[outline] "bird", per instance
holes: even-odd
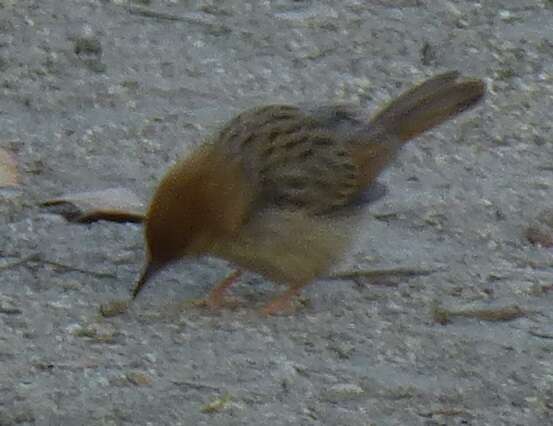
[[[458,71],[450,71],[431,77],[395,98],[371,117],[363,106],[345,104],[295,105],[279,104],[259,106],[241,112],[198,147],[170,167],[155,190],[145,216],[145,260],[143,269],[132,291],[132,299],[136,298],[145,285],[161,270],[181,259],[214,256],[228,261],[239,268],[213,288],[206,299],[206,304],[215,310],[225,305],[225,291],[238,279],[243,269],[254,272],[275,283],[287,285],[287,289],[264,306],[261,311],[265,316],[287,312],[303,287],[328,273],[352,243],[357,230],[344,228],[339,219],[356,214],[363,205],[363,194],[377,183],[377,178],[406,142],[477,105],[485,95],[485,82],[476,78],[462,78]]]

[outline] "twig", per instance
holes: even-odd
[[[405,277],[426,276],[438,271],[440,269],[422,269],[403,267],[396,267],[398,268],[378,269],[366,269],[338,272],[331,275],[328,278],[337,279],[348,279],[369,278],[377,278],[385,276],[401,276]]]
[[[92,271],[50,260],[43,258],[40,253],[36,252],[26,256],[14,262],[3,265],[0,266],[0,271],[8,270],[27,263],[37,263],[49,265],[69,271],[77,272],[102,278],[118,278],[115,274],[104,272],[100,272]]]
[[[193,389],[202,390],[220,391],[220,387],[217,387],[212,385],[201,383],[195,383],[190,381],[172,380],[172,383],[176,384],[178,386],[180,385],[187,386]]]
[[[128,7],[128,13],[144,17],[167,21],[179,22],[183,22],[191,24],[203,25],[209,27],[214,34],[224,34],[229,32],[232,30],[227,26],[214,20],[207,19],[200,14],[175,15],[156,11],[139,6],[133,6],[129,0]]]
[[[9,270],[26,263],[28,262],[35,261],[39,261],[40,257],[38,253],[34,253],[32,254],[24,257],[14,262],[3,265],[0,266],[0,271]]]
[[[529,329],[528,332],[530,335],[541,338],[546,339],[553,339],[553,334],[549,334],[538,330],[533,329]]]
[[[21,314],[22,312],[19,308],[7,306],[2,306],[4,305],[0,304],[0,314],[15,315]]]
[[[92,271],[69,265],[64,264],[59,262],[45,259],[39,259],[38,262],[60,268],[64,269],[68,271],[77,272],[101,278],[118,278],[115,274],[103,272]]]
[[[464,415],[467,413],[464,411],[459,409],[449,408],[445,408],[429,412],[422,412],[418,414],[423,417],[429,417],[427,418],[438,416],[450,417]]]
[[[159,12],[153,10],[138,6],[133,6],[129,0],[128,5],[128,10],[130,14],[146,17],[164,20],[175,21],[189,21],[186,18],[175,15]]]
[[[449,323],[452,317],[476,318],[485,321],[508,321],[527,316],[528,312],[516,305],[494,308],[468,309],[451,310],[435,305],[432,309],[432,316],[434,321],[443,325]]]

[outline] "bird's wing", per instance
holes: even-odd
[[[242,158],[246,174],[260,187],[259,200],[267,207],[299,208],[315,214],[320,214],[329,212],[351,203],[360,190],[360,180],[358,167],[353,162],[347,141],[349,136],[354,136],[356,127],[361,126],[354,110],[344,106],[327,106],[310,109],[284,105],[271,105],[246,111],[236,117],[223,128],[216,139],[218,144],[225,147],[231,156]]]

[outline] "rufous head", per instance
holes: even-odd
[[[173,166],[161,181],[150,203],[144,223],[145,228],[146,260],[142,273],[133,290],[132,294],[134,299],[148,281],[159,271],[168,265],[184,257],[205,255],[210,253],[212,247],[221,239],[228,238],[239,229],[243,222],[251,200],[251,193],[245,183],[239,164],[224,159],[208,145],[196,151],[189,157]]]

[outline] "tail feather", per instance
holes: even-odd
[[[470,79],[458,81],[459,73],[452,71],[434,77],[409,90],[394,100],[374,116],[371,121],[371,127],[386,132],[390,136],[397,136],[403,143],[438,125],[458,114],[476,105],[482,98],[485,92],[485,85],[483,81],[475,79]]]
[[[388,165],[402,145],[411,139],[474,106],[482,99],[485,93],[485,85],[483,81],[476,79],[459,80],[459,72],[453,71],[438,75],[414,87],[393,100],[370,120],[368,131],[364,130],[355,140],[352,157],[360,169],[359,186],[363,187],[372,183],[384,168]]]

